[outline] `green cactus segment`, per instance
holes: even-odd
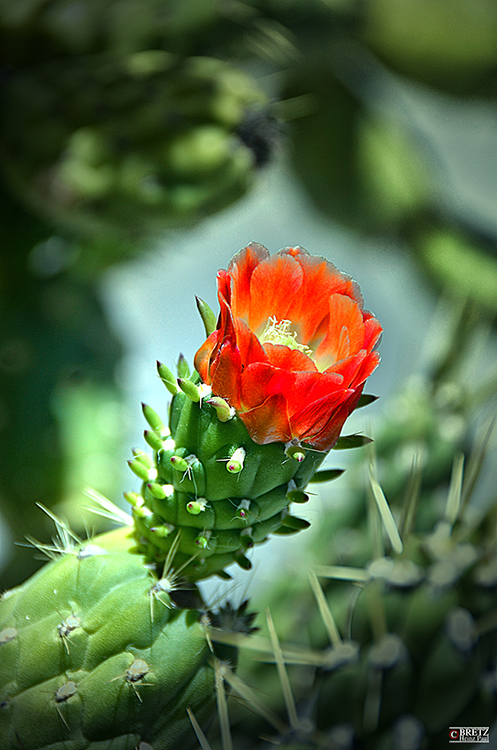
[[[151,50],[111,59],[94,56],[67,61],[63,66],[57,61],[13,73],[3,92],[3,118],[0,163],[10,187],[37,212],[88,239],[120,236],[133,242],[172,227],[188,226],[234,202],[249,188],[255,173],[256,155],[237,134],[240,127],[267,104],[265,95],[249,75],[220,60],[206,57],[178,58],[162,50]]]
[[[154,750],[195,746],[195,737],[185,709],[190,708],[201,723],[214,709],[214,672],[208,662],[211,657],[198,611],[173,608],[168,593],[160,588],[157,580],[133,551],[134,545],[129,527],[101,536],[50,562],[21,587],[6,592],[0,600],[0,734],[3,750],[46,750],[60,746],[70,750],[129,750],[147,743]]]
[[[249,569],[250,563],[245,554],[253,545],[265,541],[270,533],[293,533],[308,526],[307,522],[289,515],[289,506],[292,501],[304,502],[303,491],[326,455],[301,446],[295,458],[290,446],[277,442],[261,446],[252,441],[244,425],[235,415],[227,419],[216,401],[182,391],[173,396],[170,412],[170,435],[166,437],[162,421],[150,407],[144,406],[144,413],[161,447],[154,451],[154,464],[139,462],[136,456],[130,463],[130,467],[143,481],[141,497],[131,492],[126,495],[132,505],[139,549],[153,562],[165,561],[173,548],[175,554],[173,567],[189,580],[198,580],[223,571],[224,567],[234,562]],[[189,388],[201,393],[202,389],[188,379]],[[155,447],[157,443],[147,437],[148,444]]]

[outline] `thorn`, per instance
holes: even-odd
[[[314,571],[310,569],[308,573],[311,586],[319,608],[320,614],[324,624],[332,646],[337,647],[342,644],[342,640],[322,588]]]
[[[274,624],[269,608],[265,612],[272,647],[274,654],[277,669],[284,697],[285,704],[291,729],[297,729],[300,725],[294,699],[291,688],[286,667]]]
[[[188,706],[187,713],[189,718],[202,750],[212,750],[212,749],[205,735],[192,710]]]
[[[220,667],[221,663],[218,658],[214,660],[215,673],[215,680],[217,704],[222,745],[223,750],[233,750],[233,743],[230,728],[230,723],[228,711],[225,687],[224,681]]]

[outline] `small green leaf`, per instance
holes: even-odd
[[[215,314],[207,303],[198,297],[196,297],[196,302],[198,310],[202,319],[207,337],[216,330],[217,320]]]
[[[310,527],[310,522],[304,519],[292,515],[288,515],[281,521],[284,527],[296,530],[301,530],[306,529]]]
[[[365,394],[363,393],[360,397],[357,405],[356,408],[361,408],[370,404],[377,400],[378,400],[379,397],[371,394]]]
[[[176,395],[178,391],[178,387],[176,379],[170,369],[164,364],[158,361],[157,362],[157,369],[159,376],[166,387],[172,395]]]
[[[178,360],[177,367],[178,377],[186,379],[190,377],[190,369],[187,361],[183,354],[180,354]]]
[[[297,533],[300,529],[291,528],[283,525],[277,529],[272,532],[273,534],[278,535],[289,535]]]
[[[360,447],[373,442],[371,438],[358,434],[353,434],[351,435],[341,436],[333,448],[335,450],[342,450]]]
[[[311,483],[322,483],[334,480],[343,474],[345,470],[343,469],[325,469],[316,472],[313,477],[308,481]]]
[[[180,388],[191,401],[198,403],[201,397],[198,387],[190,380],[186,378],[178,378],[177,382]]]

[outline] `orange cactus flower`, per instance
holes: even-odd
[[[195,354],[195,366],[203,381],[211,387],[214,396],[222,397],[233,407],[255,443],[264,444],[279,441],[292,444],[303,443],[319,451],[328,451],[336,442],[346,419],[356,406],[366,381],[379,363],[379,354],[375,351],[382,329],[375,317],[363,309],[363,301],[358,285],[324,258],[312,256],[301,247],[286,248],[271,256],[265,247],[252,243],[234,256],[227,269],[218,272],[218,295],[220,311],[217,327]]]

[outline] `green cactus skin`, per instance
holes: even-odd
[[[266,97],[252,77],[220,60],[206,57],[179,58],[161,50],[149,50],[119,57],[94,56],[68,61],[63,65],[56,61],[12,73],[3,89],[3,117],[0,163],[10,189],[35,212],[82,238],[110,246],[108,252],[123,253],[115,248],[117,237],[135,253],[137,246],[167,229],[189,226],[233,203],[247,191],[255,175],[257,156],[236,132],[256,112],[261,112],[266,104]]]
[[[196,402],[180,391],[173,398],[170,410],[169,432],[155,412],[145,405],[144,412],[154,432],[155,440],[147,432],[148,443],[159,446],[154,452],[154,458],[137,454],[129,466],[143,481],[141,496],[127,492],[127,498],[132,504],[139,550],[150,560],[158,564],[166,559],[173,545],[175,550],[174,565],[186,578],[195,581],[223,571],[226,566],[236,562],[247,570],[251,565],[245,553],[255,544],[262,542],[272,533],[293,533],[308,526],[308,522],[290,515],[287,509],[293,500],[303,502],[307,499],[303,490],[325,457],[325,453],[302,448],[303,461],[293,458],[284,443],[273,443],[263,446],[253,442],[241,420],[234,416],[222,422],[207,396]],[[198,387],[190,380],[190,390]]]
[[[214,669],[209,663],[210,653],[198,610],[173,608],[167,591],[156,592],[157,580],[144,565],[141,556],[133,553],[134,546],[129,526],[66,550],[66,554],[51,561],[21,587],[5,592],[0,601],[0,733],[2,750],[134,750],[138,748],[165,750],[195,746],[196,740],[186,710],[190,707],[200,724],[205,724],[214,707]]]

